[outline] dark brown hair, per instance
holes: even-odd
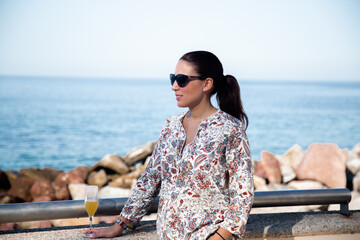
[[[235,117],[244,122],[246,128],[247,128],[249,121],[247,116],[243,108],[241,98],[240,91],[240,87],[235,77],[231,75],[223,76],[223,69],[222,65],[220,61],[213,53],[205,51],[194,51],[184,54],[180,59],[188,62],[192,64],[197,72],[200,76],[205,77],[212,78],[214,82],[214,87],[211,95],[217,94],[216,97],[219,106],[221,110]]]

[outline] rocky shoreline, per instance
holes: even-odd
[[[92,167],[80,166],[66,172],[50,168],[37,169],[33,168],[22,169],[18,171],[0,171],[0,204],[65,200],[78,200],[84,198],[84,185],[97,185],[99,189],[99,198],[128,197],[135,183],[145,169],[156,142],[149,142],[132,150],[125,156],[120,156],[112,154],[106,155]],[[350,204],[350,210],[360,209],[360,142],[351,149],[340,149],[337,145],[329,143],[314,143],[304,151],[299,145],[295,145],[282,155],[275,155],[269,152],[263,151],[260,160],[253,162],[255,190],[260,191],[298,189],[341,188],[349,188],[352,192],[352,200]],[[24,222],[0,224],[0,231],[24,228],[39,228],[57,226],[67,226],[88,224],[88,218],[82,219],[62,219],[49,221]],[[301,206],[299,207],[253,209],[252,213],[295,211],[312,211],[337,210],[338,206]],[[95,217],[95,223],[114,221],[114,217]]]

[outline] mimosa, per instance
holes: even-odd
[[[95,213],[97,209],[98,205],[98,201],[85,201],[85,207],[87,212],[89,216],[94,216]]]

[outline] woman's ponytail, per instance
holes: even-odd
[[[217,92],[216,98],[220,109],[225,112],[241,120],[245,125],[245,130],[248,125],[248,118],[243,108],[242,104],[240,91],[240,87],[235,77],[231,75],[225,75],[221,81],[218,81]]]

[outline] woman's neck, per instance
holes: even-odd
[[[199,106],[199,105],[193,108],[189,108],[189,110],[187,114],[186,113],[186,118],[191,119],[196,121],[200,121],[210,116],[216,112],[217,110],[215,107],[210,104],[209,105],[201,106]]]

